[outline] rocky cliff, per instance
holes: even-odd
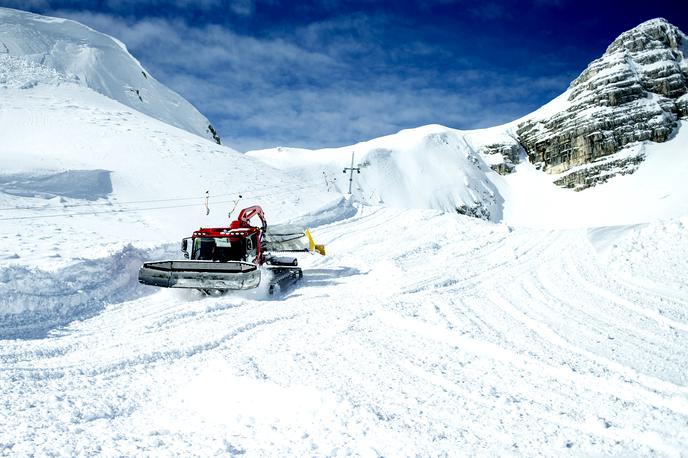
[[[556,182],[563,186],[583,189],[606,179],[610,169],[617,169],[622,173],[632,173],[642,160],[642,155],[631,157],[625,155],[616,162],[608,158],[630,143],[646,140],[662,142],[670,138],[680,118],[688,118],[688,37],[664,19],[652,19],[619,36],[607,49],[602,57],[592,62],[582,74],[572,82],[565,95],[567,99],[559,111],[542,116],[534,115],[518,125],[517,135],[531,162],[546,172],[564,175]],[[589,164],[587,168],[576,167]]]

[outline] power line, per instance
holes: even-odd
[[[197,196],[193,197],[185,197],[162,199],[158,199],[134,201],[101,202],[94,203],[72,204],[63,205],[61,208],[68,208],[90,206],[106,206],[123,205],[145,203],[191,200],[204,198],[204,196]],[[10,207],[0,208],[0,211],[25,210],[51,210],[56,209],[55,207],[43,206],[29,206],[27,207]],[[236,195],[236,193],[223,194],[211,195],[211,197],[223,197]]]
[[[120,206],[134,204],[178,201],[191,200],[197,199],[201,200],[205,198],[205,194],[200,196],[159,199],[132,201],[105,202],[91,203],[68,204],[61,207],[39,206],[15,207],[0,207],[0,211],[35,210],[52,210],[81,207],[104,206]],[[318,185],[313,184],[305,187],[281,186],[267,186],[255,188],[249,193],[266,189],[303,189],[306,187],[314,187]],[[211,198],[234,196],[241,194],[241,190],[236,192],[210,195]]]
[[[166,209],[189,207],[199,206],[196,204],[183,204],[185,205],[180,205],[156,207],[137,208],[129,209],[120,209],[97,211],[87,212],[69,213],[25,216],[0,218],[0,221],[17,220],[34,219],[77,216],[84,215],[90,215],[123,213],[139,211]],[[233,202],[233,200],[229,200],[225,201],[219,201],[216,203],[224,203]]]
[[[192,207],[203,204],[196,203],[190,204],[155,207],[115,209],[108,210],[70,213],[64,213],[41,215],[36,215],[13,217],[8,217],[0,218],[0,221],[21,220],[47,218],[66,217],[90,215],[124,213],[142,211],[168,209]],[[294,191],[313,187],[313,185],[304,185],[295,187],[271,187],[257,188],[259,190],[272,188],[273,192],[253,195],[254,191],[249,191],[246,195],[252,199],[268,196],[279,190],[286,189],[292,194],[295,195]],[[236,202],[236,200],[224,200],[212,202],[214,204]],[[173,199],[161,199],[150,201],[135,201],[138,203],[160,201],[168,201]],[[222,194],[225,195],[238,195],[236,194]],[[196,199],[202,200],[202,198],[196,197]],[[39,207],[42,209],[46,207]]]

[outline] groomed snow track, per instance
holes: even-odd
[[[262,290],[209,299],[193,292],[161,290],[141,297],[125,295],[93,314],[47,333],[43,339],[3,340],[0,350],[3,407],[0,411],[0,455],[84,454],[125,455],[149,454],[282,456],[325,455],[405,456],[410,455],[682,455],[688,448],[688,327],[688,240],[685,220],[631,227],[559,231],[516,229],[440,212],[364,207],[355,217],[315,229],[318,239],[327,245],[328,257],[305,259],[303,283],[273,300]]]

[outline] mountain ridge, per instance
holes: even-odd
[[[547,188],[546,183],[580,191],[607,182],[615,177],[633,174],[648,156],[680,147],[686,140],[678,131],[688,115],[683,107],[688,103],[688,51],[688,40],[683,33],[664,19],[653,19],[619,35],[602,57],[592,62],[562,94],[528,115],[502,125],[480,130],[461,130],[435,125],[423,126],[349,146],[314,150],[312,155],[301,149],[277,148],[247,152],[247,154],[292,171],[302,168],[306,174],[314,178],[317,167],[324,168],[327,175],[348,164],[353,150],[360,162],[377,168],[374,149],[387,149],[391,158],[398,156],[395,164],[414,176],[424,161],[444,161],[446,169],[458,168],[453,180],[440,175],[423,180],[423,190],[399,190],[401,180],[372,183],[361,177],[359,198],[382,195],[396,188],[395,195],[407,195],[405,204],[397,200],[396,205],[418,206],[418,196],[426,195],[421,206],[463,213],[500,221],[496,216],[511,213],[500,210],[498,202],[508,202],[508,196],[522,193],[515,188],[531,189],[539,195],[556,193],[563,202],[571,199]],[[447,144],[417,152],[417,164],[404,166],[408,143],[422,144],[423,138],[440,135],[452,140]],[[494,190],[489,181],[499,190],[493,195],[476,192],[476,188]],[[658,145],[673,139],[681,144],[664,148]],[[520,172],[529,178],[531,184],[514,176]],[[588,197],[578,199],[581,205],[591,205]],[[485,164],[504,178],[485,170]],[[466,187],[465,192],[454,191],[452,187]],[[347,192],[342,185],[338,191]]]
[[[0,71],[0,85],[12,84],[12,80],[23,79],[25,85],[52,84],[67,82],[82,85],[152,117],[218,143],[221,141],[207,118],[181,96],[160,83],[128,52],[125,43],[73,20],[49,17],[14,9],[0,7],[0,57],[4,58],[5,72]],[[21,74],[22,65],[35,74]],[[16,74],[10,74],[13,68]]]
[[[626,145],[647,140],[662,142],[668,140],[678,125],[677,121],[688,117],[687,103],[688,83],[688,37],[663,18],[655,18],[619,35],[607,48],[604,54],[590,63],[586,68],[570,85],[566,92],[566,104],[558,112],[545,117],[534,115],[526,116],[518,126],[517,134],[528,155],[530,161],[546,172],[556,174],[565,172],[574,167],[590,163],[618,152]],[[581,174],[560,181],[561,185],[582,189],[595,183],[595,177]]]

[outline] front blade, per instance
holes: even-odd
[[[261,279],[261,274],[256,265],[250,263],[235,261],[222,263],[209,261],[187,260],[179,261],[161,261],[144,263],[139,272],[139,283],[162,287],[205,289],[236,290],[251,289],[257,287]]]

